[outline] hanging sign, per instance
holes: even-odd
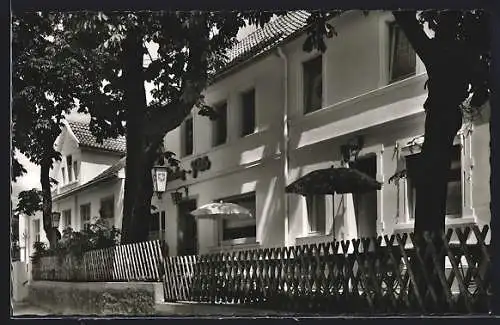
[[[196,178],[199,172],[208,171],[211,167],[211,163],[208,157],[209,156],[204,156],[194,159],[191,163],[192,173],[194,178]]]

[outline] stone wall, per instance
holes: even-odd
[[[76,315],[149,315],[155,314],[155,304],[163,302],[163,284],[150,282],[83,282],[79,283],[69,282],[41,281],[33,281],[29,286],[28,300],[31,304],[48,310],[53,314]]]

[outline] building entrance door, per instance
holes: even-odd
[[[189,200],[181,201],[178,206],[178,256],[187,255],[194,255],[198,254],[198,236],[197,223],[195,217],[190,214],[189,213],[197,208],[197,204],[195,199],[191,199]]]

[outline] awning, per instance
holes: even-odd
[[[341,194],[346,193],[361,193],[374,190],[380,190],[382,184],[370,176],[354,168],[341,167],[337,168],[332,168],[334,167],[313,171],[295,181],[286,187],[286,193],[295,193],[303,195],[327,195],[337,193]]]
[[[230,218],[237,218],[246,219],[254,217],[251,212],[247,209],[239,205],[232,203],[216,202],[218,203],[210,203],[202,206],[194,211],[190,212],[190,214],[198,218],[205,219]]]

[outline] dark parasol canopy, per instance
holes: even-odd
[[[332,168],[321,169],[313,171],[302,177],[286,187],[286,193],[295,193],[303,195],[327,195],[336,193],[340,194],[347,193],[359,193],[381,189],[381,183],[370,176],[356,169],[344,167]]]

